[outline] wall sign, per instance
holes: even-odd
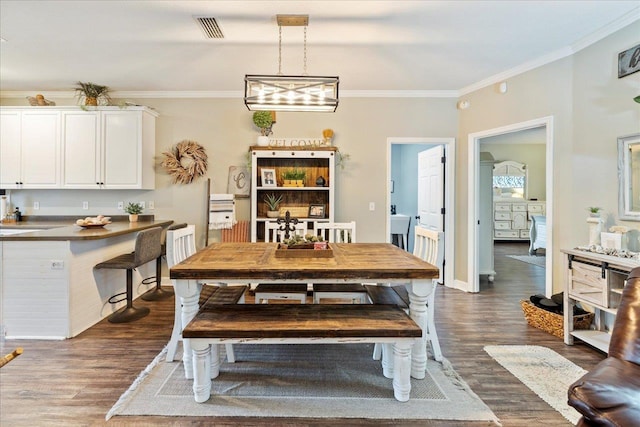
[[[634,73],[640,70],[640,44],[639,44],[629,49],[619,53],[618,58],[618,79]]]

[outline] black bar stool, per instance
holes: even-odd
[[[161,255],[156,260],[156,276],[147,278],[142,281],[143,284],[150,284],[155,282],[156,286],[145,293],[140,297],[146,301],[156,301],[168,298],[174,296],[174,291],[170,289],[166,290],[162,288],[161,284],[162,262],[162,258],[166,256],[166,234],[164,236],[161,247]],[[166,231],[179,229],[187,227],[186,223],[170,225]]]
[[[114,323],[123,323],[137,320],[149,314],[149,308],[145,307],[137,308],[133,306],[133,269],[149,262],[161,256],[161,243],[162,227],[155,227],[138,232],[136,239],[134,252],[121,255],[98,264],[93,268],[100,269],[126,269],[126,292],[115,295],[108,299],[110,303],[117,303],[126,299],[127,305],[109,316],[108,321]],[[127,297],[116,300],[113,299],[123,295]]]

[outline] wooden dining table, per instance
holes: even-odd
[[[170,278],[175,280],[175,292],[182,302],[182,325],[187,325],[195,316],[199,308],[201,283],[249,283],[266,282],[307,283],[372,283],[380,285],[403,284],[407,287],[410,301],[410,317],[424,329],[426,324],[427,298],[434,288],[433,280],[439,277],[439,271],[437,267],[389,243],[330,243],[331,256],[291,257],[277,249],[279,243],[244,243],[230,242],[211,244],[170,269]],[[425,344],[413,348],[411,355],[411,376],[417,379],[425,378],[427,357]],[[187,355],[190,351],[190,341],[186,338],[183,344]],[[185,357],[185,362],[189,363],[189,357]]]

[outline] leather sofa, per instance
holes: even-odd
[[[577,426],[612,426],[623,427],[640,426],[640,267],[632,270],[628,277],[627,283],[623,291],[612,332],[608,356],[593,369],[570,386],[568,392],[568,404],[583,415]]]

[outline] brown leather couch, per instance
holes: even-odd
[[[583,415],[577,426],[610,426],[625,427],[640,426],[640,267],[631,271],[624,289],[612,332],[608,356],[593,369],[570,386],[568,393],[568,403]]]

